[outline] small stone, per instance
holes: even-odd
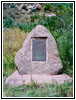
[[[52,14],[45,14],[46,17],[50,17],[55,16],[57,15],[54,13],[50,13]]]
[[[28,10],[29,15],[32,11],[31,9],[28,9]]]
[[[35,5],[37,6],[37,9],[41,10],[42,8],[43,7],[39,4]]]

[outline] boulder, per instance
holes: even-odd
[[[15,63],[18,70],[21,75],[28,74],[46,74],[51,75],[58,74],[61,69],[63,68],[61,60],[59,56],[59,53],[57,49],[57,45],[55,40],[51,33],[43,26],[41,25],[37,25],[29,34],[25,40],[22,47],[16,54],[15,59]],[[43,51],[40,51],[41,50]]]

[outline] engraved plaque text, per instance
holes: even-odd
[[[46,39],[33,39],[32,42],[32,61],[46,61]]]

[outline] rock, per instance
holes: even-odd
[[[26,4],[27,3],[21,3],[23,4],[17,5],[15,6],[19,9],[17,10],[21,10],[22,12],[22,9],[27,10],[28,10],[28,13],[30,13],[37,9],[39,10],[43,9],[42,8],[40,4],[34,4],[30,3]]]
[[[31,9],[28,9],[28,10],[29,15],[32,11]]]
[[[20,11],[25,12],[23,11],[28,10],[28,13],[31,13],[37,9],[40,10],[42,9],[41,5],[38,3],[34,4],[36,3],[14,3],[16,4],[12,3],[11,4],[9,3],[4,3],[3,5],[3,9],[12,8],[16,8]]]
[[[61,60],[59,56],[59,54],[57,48],[56,42],[54,38],[50,32],[43,26],[39,25],[38,25],[33,29],[32,30],[29,34],[25,41],[24,42],[23,46],[22,47],[17,53],[15,57],[15,63],[19,72],[19,73],[23,75],[24,74],[32,74],[30,73],[35,74],[43,74],[52,75],[56,74],[63,68]],[[34,38],[36,41],[37,39],[42,41],[42,40],[46,41],[46,44],[44,48],[45,48],[45,52],[43,49],[42,53],[40,52],[38,50],[39,55],[41,53],[40,58],[38,57],[40,56],[35,54],[35,52],[33,56],[32,51],[32,47],[33,49],[32,44],[33,46],[32,42]],[[46,61],[33,61],[33,57],[34,57],[38,59],[42,59]],[[47,54],[46,55],[46,56],[43,55]],[[45,59],[43,58],[44,56],[45,58]],[[42,48],[44,47],[39,47]]]
[[[32,76],[32,80],[37,83],[40,84],[45,84],[46,83],[50,84],[54,83],[52,84],[58,83],[58,86],[60,84],[64,84],[65,80],[67,82],[72,82],[72,78],[65,74],[55,75],[45,75],[47,74],[37,75],[33,74]],[[30,84],[31,80],[30,74],[26,75],[21,75],[17,72],[19,71],[16,71],[6,79],[6,84],[10,86],[19,86],[25,84]]]
[[[46,17],[50,17],[55,16],[57,15],[54,13],[50,13],[52,14],[45,14]]]
[[[34,5],[29,5],[28,4],[27,9],[36,9],[36,6]]]
[[[42,9],[42,6],[39,4],[37,4],[37,9],[40,10]]]
[[[22,10],[22,7],[25,5],[23,4],[19,5],[21,6],[16,5],[16,7],[20,10]]]
[[[29,4],[31,5],[27,5],[28,13],[31,13],[36,10],[36,9],[41,10],[42,8],[40,4]]]

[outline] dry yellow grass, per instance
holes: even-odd
[[[10,28],[8,29],[3,31],[3,52],[6,57],[7,54],[11,54],[17,52],[21,47],[23,42],[26,38],[27,34],[23,31],[22,31],[18,28]]]
[[[9,29],[4,29],[3,32],[3,76],[7,76],[16,70],[15,61],[14,63],[15,56],[18,51],[21,47],[23,43],[26,38],[27,34],[23,31],[22,31],[18,28],[7,28]]]

